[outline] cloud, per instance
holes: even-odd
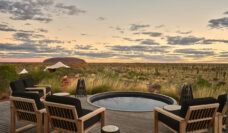
[[[2,24],[0,24],[0,31],[13,32],[18,31],[16,29],[10,28],[6,25]]]
[[[13,34],[13,39],[19,41],[30,42],[33,41],[31,42],[35,41],[31,39],[37,38],[35,39],[39,38],[43,38],[45,36],[40,34],[36,34],[25,32],[16,32],[18,33]]]
[[[116,56],[116,54],[111,52],[86,52],[76,51],[75,50],[74,55],[84,56],[92,58],[108,58]]]
[[[150,25],[146,25],[136,24],[131,24],[130,29],[132,31],[137,31],[137,30],[145,28],[150,27]]]
[[[189,34],[193,32],[191,31],[185,31],[187,32],[179,31],[180,30],[176,31],[176,33],[181,34]]]
[[[183,54],[184,57],[199,58],[201,58],[215,55],[215,54],[212,50],[204,49],[195,49],[189,48],[187,49],[176,49],[174,52],[176,53]]]
[[[227,58],[228,56],[228,52],[220,52],[219,57],[223,57]]]
[[[136,34],[141,34],[148,35],[152,37],[159,37],[163,34],[159,32],[141,32],[139,33],[133,33]]]
[[[39,40],[38,43],[41,44],[51,44],[49,43],[61,44],[65,42],[63,41],[58,40],[46,39],[42,39],[44,40]]]
[[[111,29],[116,29],[114,30],[118,31],[123,34],[125,29],[124,29],[120,27],[119,26],[115,27],[110,26]]]
[[[19,44],[5,43],[0,43],[0,49],[7,52],[9,52],[4,55],[5,58],[23,58],[27,57],[31,58],[38,57],[44,57],[50,55],[52,55],[52,58],[55,55],[63,55],[61,56],[67,55],[71,55],[72,53],[72,51],[70,50],[68,50],[60,46],[53,47],[49,47],[46,45],[44,45],[36,43],[23,43]],[[16,54],[13,54],[14,53]]]
[[[62,13],[67,13],[69,15],[77,15],[81,13],[85,13],[87,11],[79,9],[75,6],[73,5],[71,5],[67,6],[69,5],[64,5],[64,3],[57,3],[55,7],[59,8],[60,9],[64,9],[60,11],[64,12]]]
[[[214,19],[209,20],[209,27],[214,28],[219,28],[217,29],[222,28],[227,28],[228,26],[228,17],[222,17],[224,18]]]
[[[106,20],[106,18],[104,17],[98,17],[97,20],[102,21]]]
[[[46,33],[48,32],[48,30],[40,28],[41,29],[37,29],[41,32]]]
[[[160,44],[151,39],[147,39],[142,41],[141,40],[141,44],[152,45],[158,45]]]
[[[75,49],[80,50],[96,50],[98,49],[93,49],[93,46],[91,45],[75,45]]]
[[[162,28],[166,26],[162,24],[162,25],[155,26],[155,28]]]
[[[167,38],[168,44],[175,45],[193,45],[199,42],[204,40],[204,38],[200,38],[192,36],[185,37],[177,36],[167,36]]]
[[[228,43],[228,40],[224,40],[214,39],[205,39],[205,41],[204,39],[202,43],[205,44],[211,44],[219,42],[222,43]]]
[[[116,45],[114,46],[105,46],[107,47],[114,51],[125,52],[141,52],[156,53],[169,53],[168,49],[172,48],[169,46],[144,46],[140,45],[126,46]]]
[[[36,21],[48,23],[48,22],[52,21],[52,13],[59,13],[57,12],[56,11],[57,8],[59,12],[62,13],[70,15],[74,15],[79,13],[83,13],[86,12],[75,7],[77,6],[71,5],[67,6],[61,3],[57,3],[55,7],[54,5],[55,1],[53,0],[25,0],[17,1],[9,0],[11,1],[4,0],[0,0],[0,12],[2,13],[6,13],[10,14],[10,17],[9,18],[13,20],[34,20]]]

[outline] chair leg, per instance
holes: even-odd
[[[178,132],[182,133],[186,133],[186,122],[184,121],[180,121],[180,131]]]
[[[105,111],[101,113],[101,128],[105,126]]]
[[[42,133],[42,113],[39,113],[38,111],[37,116],[37,133]]]
[[[154,133],[158,133],[158,113],[155,109],[154,112]]]
[[[220,129],[219,118],[221,116],[217,115],[216,115],[214,119],[213,126],[213,133],[218,133],[220,131],[219,127]]]
[[[44,133],[49,133],[49,120],[47,114],[48,113],[44,113]]]
[[[223,126],[222,121],[223,121],[223,117],[224,116],[220,115],[218,117],[218,133],[222,133]]]
[[[84,122],[80,121],[78,121],[79,125],[78,133],[84,133]]]
[[[16,120],[14,108],[12,104],[14,103],[10,102],[10,106],[11,118],[10,116],[11,120],[10,124],[11,122],[11,133],[16,133]]]

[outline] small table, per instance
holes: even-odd
[[[64,93],[55,93],[52,95],[59,96],[70,96],[70,94],[68,93],[62,92]]]
[[[114,125],[106,125],[108,126],[104,126],[101,130],[101,133],[120,133],[120,131],[118,127]]]
[[[180,105],[168,105],[164,106],[164,109],[170,111],[178,110],[182,108],[181,107]]]

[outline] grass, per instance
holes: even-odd
[[[76,78],[67,88],[66,88],[61,85],[61,78],[66,75],[73,77],[74,75],[79,74],[83,75],[86,83],[86,87],[88,94],[92,94],[109,91],[135,91],[148,92],[148,85],[150,84],[154,85],[156,84],[161,86],[158,93],[170,96],[179,101],[180,89],[185,83],[189,83],[193,84],[194,97],[204,97],[208,96],[217,98],[219,94],[227,93],[228,84],[227,80],[228,64],[148,64],[137,63],[135,64],[127,64],[121,63],[111,64],[104,64],[100,63],[98,64],[91,64],[86,68],[79,68],[71,65],[71,69],[60,69],[53,73],[49,73],[41,72],[45,66],[42,64],[36,64],[35,66],[32,64],[16,64],[15,67],[17,71],[21,71],[22,68],[25,68],[29,71],[35,71],[29,76],[33,77],[39,81],[39,84],[48,84],[52,85],[53,92],[59,92],[64,91],[74,95],[77,82]]]

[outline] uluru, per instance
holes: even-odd
[[[75,64],[82,65],[86,65],[87,63],[86,64],[85,60],[73,57],[57,57],[55,58],[50,58],[43,61],[43,63],[53,64],[59,62],[61,62],[65,64],[72,64],[77,65]]]

